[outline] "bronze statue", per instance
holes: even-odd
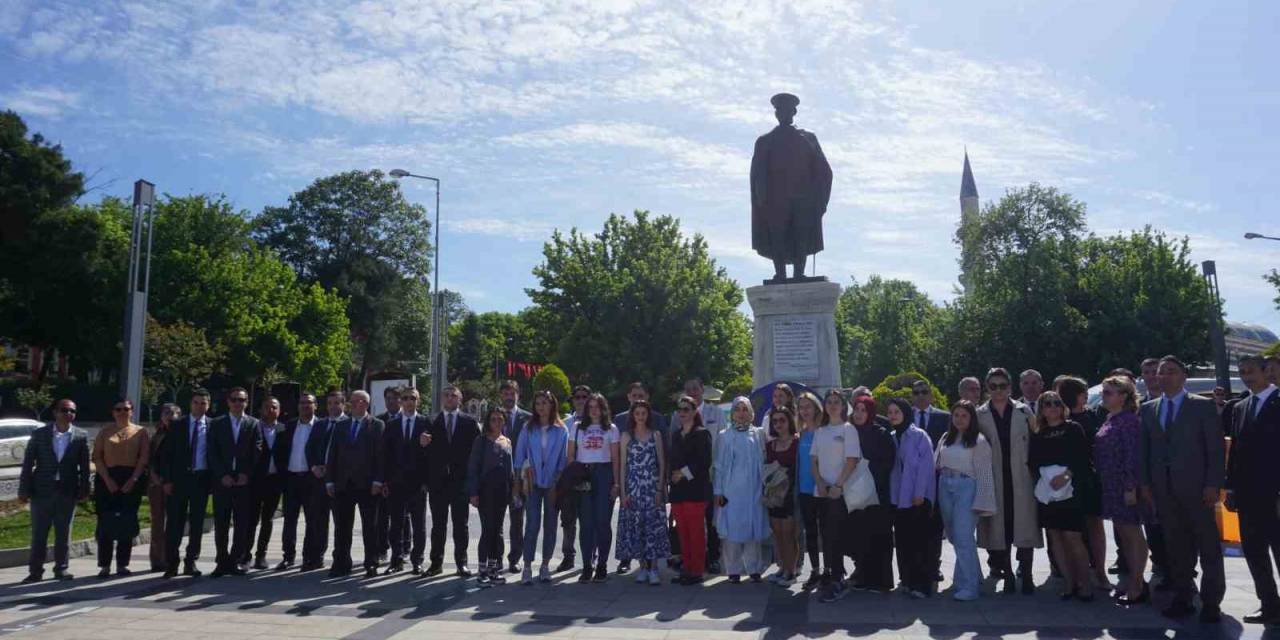
[[[822,219],[829,201],[832,182],[832,172],[815,135],[792,125],[800,99],[790,93],[780,93],[771,98],[779,125],[756,140],[751,167],[752,225],[752,246],[757,253],[774,261],[775,277],[765,284],[826,279],[803,277],[807,257],[823,249]],[[789,281],[786,275],[787,263],[793,264],[793,276]]]

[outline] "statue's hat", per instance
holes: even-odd
[[[784,92],[774,95],[770,100],[771,103],[775,108],[788,107],[794,108],[798,106],[799,102],[799,98],[793,94]]]

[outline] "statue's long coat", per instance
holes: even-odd
[[[832,183],[832,171],[814,134],[790,125],[780,125],[756,140],[751,167],[752,227],[752,247],[763,257],[791,262],[823,250],[822,218],[828,206]]]

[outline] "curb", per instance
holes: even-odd
[[[26,548],[0,549],[0,569],[24,566],[28,565],[30,557],[31,549]],[[89,538],[69,542],[68,549],[68,558],[73,559],[95,555],[97,550],[95,538]],[[150,532],[149,527],[142,531],[134,539],[135,548],[150,544]],[[203,532],[207,534],[213,529],[212,524],[207,518],[203,527]],[[54,561],[51,547],[47,554],[46,565]]]

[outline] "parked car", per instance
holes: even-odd
[[[44,424],[36,420],[23,418],[6,418],[0,420],[0,466],[12,466],[21,465],[29,438],[33,431]]]
[[[1188,378],[1185,386],[1188,392],[1208,398],[1213,398],[1213,392],[1217,384],[1216,378]],[[1098,384],[1089,388],[1089,397],[1087,404],[1091,407],[1097,406],[1101,401],[1102,384]],[[1228,397],[1237,397],[1246,389],[1240,377],[1230,377],[1231,386]],[[1136,385],[1139,396],[1146,396],[1146,388],[1143,380],[1137,379]]]

